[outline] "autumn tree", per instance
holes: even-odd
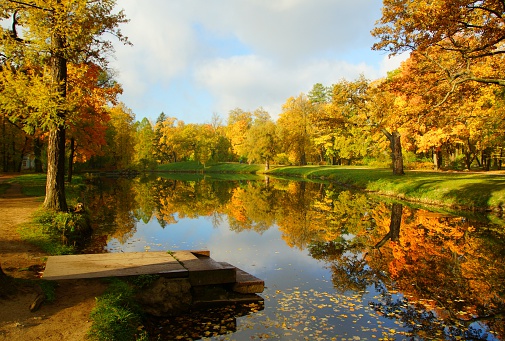
[[[383,0],[382,16],[371,33],[380,40],[372,47],[377,50],[385,50],[393,54],[409,51],[416,51],[429,58],[432,50],[441,50],[449,52],[460,63],[456,69],[446,68],[441,64],[436,65],[445,69],[447,78],[453,86],[468,81],[505,86],[505,75],[502,67],[505,50],[505,3],[501,0],[486,0],[482,1],[470,0],[441,0],[429,1]],[[472,65],[484,59],[490,59],[498,67],[488,69],[484,72],[476,72]]]
[[[84,162],[88,161],[94,155],[102,155],[103,151],[103,147],[106,143],[106,136],[107,124],[110,119],[107,106],[117,104],[117,96],[123,91],[118,83],[114,81],[109,73],[96,64],[89,62],[90,63],[72,64],[68,64],[68,91],[67,100],[71,104],[68,114],[68,121],[67,138],[69,142],[68,171],[68,182],[72,180],[73,165],[75,161]]]
[[[232,151],[236,156],[238,158],[245,157],[247,151],[245,145],[246,136],[247,132],[250,128],[252,123],[252,114],[239,108],[235,108],[229,112],[228,117],[226,129],[226,135],[230,141],[232,147]]]
[[[256,110],[253,114],[254,119],[251,127],[247,132],[245,144],[246,145],[248,161],[252,163],[257,162],[264,162],[266,171],[270,168],[270,162],[273,160],[277,153],[278,147],[278,140],[275,123],[272,120],[267,112],[260,108]]]
[[[69,106],[67,99],[67,79],[69,63],[79,63],[85,58],[93,60],[98,64],[106,65],[108,52],[112,49],[111,43],[103,37],[109,33],[126,42],[118,28],[119,24],[126,22],[124,12],[113,13],[115,0],[94,1],[88,0],[56,0],[46,1],[38,0],[29,2],[10,0],[0,2],[0,14],[3,19],[12,18],[13,23],[10,29],[1,28],[0,36],[1,42],[2,69],[11,73],[14,80],[18,77],[27,77],[20,69],[27,66],[36,71],[31,73],[28,78],[29,82],[15,82],[11,84],[17,86],[25,83],[25,87],[18,90],[18,96],[14,98],[9,109],[9,114],[16,114],[17,110],[27,111],[26,122],[36,122],[36,126],[48,132],[48,163],[46,193],[44,208],[59,211],[67,210],[64,186],[66,128],[68,124]]]
[[[120,103],[109,110],[110,119],[108,128],[109,132],[109,140],[105,154],[112,158],[112,163],[108,166],[114,169],[124,169],[130,167],[133,163],[135,155],[135,114],[124,103]]]
[[[310,116],[312,111],[312,107],[306,95],[300,94],[297,98],[292,97],[288,98],[282,108],[282,112],[279,117],[277,123],[279,134],[281,150],[285,151],[293,162],[299,165],[306,165],[309,159],[314,155],[313,143],[313,130],[311,125]]]
[[[166,146],[161,139],[163,135],[162,129],[165,121],[167,118],[163,111],[157,118],[154,127],[154,135],[152,144],[153,144],[155,160],[160,164],[164,164],[170,161],[170,156],[167,152]]]
[[[483,86],[477,82],[466,82],[459,85],[457,93],[452,93],[451,85],[443,79],[442,71],[434,69],[431,62],[415,51],[401,66],[397,71],[386,80],[389,91],[393,91],[396,97],[395,104],[402,118],[402,126],[411,138],[416,152],[433,152],[434,166],[437,170],[442,164],[442,150],[453,155],[455,150],[461,150],[464,155],[466,167],[470,167],[472,160],[476,159],[478,150],[486,150],[500,144],[498,137],[503,129],[500,117],[503,117],[501,87],[496,85]],[[451,60],[452,54],[441,51],[433,52],[431,57],[446,65],[453,65],[458,62]],[[478,64],[480,68],[485,69],[494,67],[481,60]]]
[[[366,109],[361,115],[361,121],[365,125],[371,126],[372,130],[379,131],[386,137],[389,142],[390,151],[392,162],[393,174],[398,175],[404,175],[404,169],[402,143],[402,135],[400,131],[405,123],[406,117],[402,106],[402,102],[399,102],[396,95],[390,86],[390,79],[385,79],[374,82],[367,91]]]
[[[361,116],[366,108],[368,86],[368,82],[363,76],[353,81],[343,80],[332,85],[328,90],[326,102],[316,101],[310,100],[314,108],[311,117],[313,124],[318,128],[316,134],[315,143],[323,148],[325,157],[330,158],[332,164],[341,164],[346,158],[349,164],[354,159],[359,159],[365,156],[368,156],[371,143],[369,122],[365,122],[361,120]]]

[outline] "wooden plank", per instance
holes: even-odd
[[[245,294],[262,293],[264,290],[264,281],[242,270],[237,268],[236,273],[236,282],[233,286],[232,290],[238,293]]]
[[[189,251],[178,251],[173,253],[174,257],[180,261],[187,270],[188,268],[190,282],[192,286],[196,286],[220,284],[234,283],[236,278],[235,275],[235,267],[230,265],[227,263],[219,263],[208,257],[198,257]]]
[[[47,280],[58,280],[67,279],[90,278],[117,277],[141,275],[146,274],[161,274],[174,277],[188,277],[187,271],[176,259],[166,252],[134,252],[132,253],[112,253],[58,256],[49,256],[46,264],[46,268],[42,277]]]

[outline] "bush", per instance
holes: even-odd
[[[404,161],[404,168],[414,170],[418,169],[431,170],[433,169],[433,162],[430,158],[422,157],[421,157],[417,154],[411,151],[410,151],[403,153]]]
[[[280,165],[288,165],[292,164],[290,163],[288,155],[285,153],[280,153],[279,155],[278,153],[274,159],[274,163]]]
[[[140,331],[142,324],[140,310],[134,301],[134,290],[127,283],[117,279],[112,279],[110,284],[106,292],[101,297],[97,298],[97,303],[90,316],[93,322],[88,335],[92,340],[116,340],[120,341],[139,340],[147,339],[147,333]]]
[[[386,155],[382,154],[375,158],[371,157],[364,157],[361,162],[361,164],[369,167],[376,168],[390,168],[391,166],[391,160],[389,156],[390,155]]]
[[[44,232],[51,236],[53,240],[59,240],[63,245],[82,246],[90,236],[92,231],[91,229],[89,216],[85,213],[67,212],[62,212],[42,211],[35,219],[36,223],[41,224]]]

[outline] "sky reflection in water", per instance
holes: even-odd
[[[196,218],[179,218],[178,212],[173,212],[173,218],[178,222],[161,227],[155,217],[147,222],[136,221],[136,233],[121,242],[115,238],[109,239],[105,249],[109,252],[159,251],[197,249],[209,249],[213,259],[230,263],[264,280],[266,288],[261,296],[265,298],[265,309],[237,319],[237,332],[221,335],[208,335],[210,339],[227,340],[273,339],[279,340],[359,340],[390,339],[397,340],[450,339],[455,340],[477,335],[483,340],[499,340],[482,325],[474,324],[461,328],[457,323],[447,324],[432,314],[440,311],[436,303],[425,301],[415,293],[403,293],[392,290],[392,282],[387,285],[378,278],[387,268],[380,270],[372,269],[375,265],[362,260],[364,256],[351,247],[338,256],[352,265],[339,263],[331,258],[319,260],[313,258],[308,247],[290,247],[285,240],[286,228],[282,229],[275,224],[259,232],[247,229],[238,232],[230,228],[229,216],[223,213],[213,213],[222,219],[214,219],[210,216],[200,216]],[[332,263],[342,267],[344,271],[355,271],[354,265],[362,261],[365,265],[358,269],[361,273],[350,273],[361,286],[359,290],[348,290],[335,287]],[[353,239],[342,243],[343,237],[338,243],[349,246]],[[361,220],[369,213],[360,212]],[[432,309],[423,309],[431,304]],[[472,332],[472,327],[478,329]]]

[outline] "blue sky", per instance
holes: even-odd
[[[390,58],[383,52],[372,51],[371,47],[375,40],[369,33],[381,14],[381,1],[359,0],[190,0],[120,0],[117,7],[124,9],[130,22],[122,27],[123,33],[128,36],[133,46],[116,45],[115,59],[110,61],[124,90],[120,100],[133,110],[137,120],[147,117],[154,122],[161,112],[189,123],[209,123],[214,113],[219,115],[225,123],[229,111],[237,107],[250,112],[262,106],[275,120],[281,111],[281,106],[289,97],[309,92],[315,83],[330,85],[342,79],[353,80],[362,73],[371,80],[385,76],[387,71],[395,69],[405,56]]]

